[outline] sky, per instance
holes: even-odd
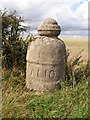
[[[30,26],[30,29],[27,31],[30,32],[35,36],[36,35],[38,35],[37,28],[38,30],[38,27],[45,18],[52,18],[56,20],[60,26],[61,28],[61,32],[60,36],[63,37],[88,37],[88,1],[90,0],[1,0],[0,3],[0,9],[3,10],[5,8],[10,11],[15,10],[17,10],[17,13],[22,16],[25,20],[25,24],[23,25]]]

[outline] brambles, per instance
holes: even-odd
[[[72,59],[67,62],[66,70],[65,79],[66,82],[74,87],[75,85],[76,87],[76,84],[80,81],[81,81],[82,78],[85,78],[86,79],[90,77],[90,63],[88,60],[86,64],[83,64],[83,61],[80,59],[82,58],[81,53],[83,51],[82,49],[79,53],[78,51],[78,54],[75,54],[73,58],[72,56]],[[69,55],[69,51],[67,51],[67,58],[68,58],[70,54]]]

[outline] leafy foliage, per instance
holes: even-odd
[[[2,41],[3,57],[3,67],[9,68],[21,66],[23,68],[25,65],[26,55],[26,51],[28,42],[23,40],[23,33],[26,32],[26,27],[21,24],[22,23],[25,21],[19,16],[18,17],[16,12],[17,11],[9,12],[5,10],[4,11],[3,13],[2,11]]]

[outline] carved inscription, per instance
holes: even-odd
[[[56,77],[55,76],[55,74],[54,70],[51,70],[49,73],[49,77],[52,78]]]
[[[46,69],[45,71],[45,79],[46,77]]]
[[[39,75],[39,68],[37,71],[37,78]]]
[[[43,76],[45,78],[53,78],[51,79],[55,78],[55,71],[53,70],[49,70],[51,71],[44,70],[43,73],[44,73]],[[41,76],[40,69],[37,69],[37,71],[34,71],[32,68],[30,72],[31,76],[32,76],[40,77]]]
[[[32,68],[31,72],[31,76],[32,76],[34,72]]]

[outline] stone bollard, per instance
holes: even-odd
[[[27,88],[28,88],[32,91],[42,92],[43,91],[53,91],[55,89],[60,89],[60,81],[64,80],[65,76],[66,57],[66,50],[64,42],[58,38],[58,34],[59,35],[61,31],[60,27],[56,21],[54,19],[48,18],[49,19],[45,19],[41,24],[38,29],[38,32],[40,36],[41,37],[37,37],[36,40],[29,43],[28,47],[26,61],[27,59],[26,74],[26,84]]]

